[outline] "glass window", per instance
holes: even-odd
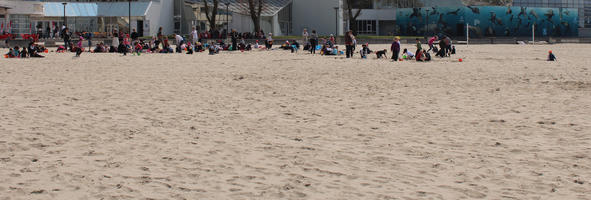
[[[14,15],[10,15],[10,22],[12,23],[10,33],[18,35],[19,38],[21,34],[30,34],[32,30],[30,29],[32,25],[33,24],[30,24],[29,16],[27,15],[22,15],[12,14]]]

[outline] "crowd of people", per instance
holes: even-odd
[[[47,49],[42,45],[38,45],[33,42],[30,42],[27,47],[23,47],[21,48],[18,46],[13,47],[9,48],[9,51],[5,54],[4,55],[5,58],[40,58],[45,57],[39,54],[42,53],[46,53]]]
[[[129,34],[115,30],[110,34],[112,41],[110,45],[100,42],[92,46],[92,33],[84,32],[71,33],[65,25],[58,34],[62,37],[65,45],[57,47],[57,52],[75,52],[78,57],[84,52],[83,41],[88,41],[88,52],[97,53],[120,53],[124,55],[130,53],[138,55],[145,53],[182,53],[191,54],[206,51],[211,55],[217,54],[221,51],[249,51],[255,49],[264,49],[269,50],[273,49],[274,42],[272,32],[265,36],[263,31],[252,33],[247,32],[239,33],[232,29],[230,33],[214,31],[198,32],[194,27],[188,38],[175,34],[174,39],[176,43],[175,49],[160,27],[156,35],[150,39],[141,39],[135,29]],[[432,61],[431,53],[439,57],[448,57],[457,52],[452,43],[452,39],[448,36],[441,34],[431,37],[426,41],[429,48],[424,49],[420,38],[416,38],[416,51],[412,52],[405,48],[401,50],[400,37],[396,36],[390,47],[391,61],[415,60],[421,62]],[[335,37],[331,33],[330,37],[320,37],[315,30],[308,32],[305,28],[302,34],[304,43],[303,49],[311,54],[319,53],[327,56],[344,54],[346,58],[353,58],[358,45],[357,40],[352,31],[346,32],[344,39],[345,51],[340,50]],[[19,48],[18,46],[11,48],[5,57],[10,58],[43,57],[40,53],[48,52],[46,48],[31,41],[28,47]],[[360,58],[367,59],[371,54],[375,54],[377,59],[388,58],[388,49],[372,51],[367,43],[361,45],[359,52]],[[286,40],[278,49],[289,50],[293,53],[297,53],[301,46],[297,40]],[[72,41],[73,34],[80,37],[75,45]],[[555,55],[550,52],[548,60],[556,60]],[[256,42],[246,43],[248,39],[256,39]],[[225,38],[230,38],[230,43],[225,43]],[[264,45],[259,44],[259,40],[264,40]],[[204,41],[209,39],[209,43]]]

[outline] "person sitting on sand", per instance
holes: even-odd
[[[547,61],[556,61],[557,59],[551,50],[550,52],[549,50],[549,53]]]
[[[362,48],[360,51],[361,58],[366,59],[367,59],[367,55],[371,54],[373,51],[369,49],[368,44],[364,44],[363,43]]]
[[[194,50],[193,52],[193,47],[192,47],[190,42],[187,42],[186,45],[186,47],[185,47],[187,51],[186,54],[193,54]]]
[[[19,47],[17,46],[13,47],[15,48],[10,48],[8,53],[4,55],[7,55],[4,57],[13,58],[18,58],[19,56]]]
[[[97,53],[102,53],[104,51],[102,46],[100,45],[103,43],[97,43],[95,47],[92,52]]]
[[[416,60],[420,62],[424,62],[432,60],[431,59],[431,55],[425,50],[421,50],[417,55]]]
[[[214,55],[219,53],[220,49],[220,47],[212,42],[209,46],[209,55]]]
[[[13,49],[11,48],[9,48],[9,50],[5,55],[4,53],[4,58],[12,58],[12,53]]]
[[[29,45],[28,52],[29,50],[29,57],[34,58],[42,58],[45,57],[37,53],[40,51],[40,50],[34,42],[30,42]]]
[[[405,48],[404,50],[403,48],[402,58],[408,60],[409,60],[413,59],[415,55],[411,52],[410,52]]]
[[[291,45],[289,41],[287,39],[284,44],[282,44],[280,48],[286,50],[291,50]]]
[[[194,49],[195,49],[195,52],[200,52],[204,51],[204,48],[201,42],[197,42]]]
[[[294,39],[291,43],[291,53],[297,53],[298,49],[299,51],[300,45],[296,40],[295,40]]]
[[[27,48],[23,47],[20,53],[19,54],[21,58],[27,58],[28,52],[27,53]]]
[[[143,47],[141,43],[142,42],[135,42],[134,49],[134,53],[139,56],[139,54],[140,56],[143,48]]]
[[[273,34],[271,33],[270,32],[267,38],[266,37],[265,45],[267,50],[271,50],[272,49],[273,41],[273,37],[272,39]]]
[[[259,42],[260,41],[256,40],[254,45],[253,46],[254,49],[259,49],[260,48],[259,43]]]

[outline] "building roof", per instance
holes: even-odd
[[[9,9],[11,9],[11,7],[4,5],[0,5],[0,8]]]
[[[128,2],[95,2],[91,3],[68,3],[66,6],[66,16],[87,17],[105,16],[105,17],[128,16],[129,11]],[[60,3],[52,2],[44,3],[43,10],[44,16],[55,17],[60,17],[64,15],[64,6]],[[147,11],[152,3],[149,2],[131,2],[131,16],[145,16]]]
[[[277,14],[280,10],[288,6],[293,0],[264,0],[264,4],[262,9],[261,16],[273,16]],[[230,3],[229,8],[231,12],[243,14],[250,15],[249,10],[248,0],[219,0],[219,9],[225,10],[226,8],[224,3],[228,2]],[[185,0],[186,2],[197,3],[202,3],[202,0]],[[206,0],[211,4],[212,0]]]

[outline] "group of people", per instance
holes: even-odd
[[[92,34],[87,32],[74,33],[80,37],[76,45],[71,42],[72,34],[65,25],[59,33],[64,41],[64,45],[58,47],[57,52],[76,52],[76,56],[80,56],[84,52],[83,41],[88,40],[89,52],[98,53],[133,53],[139,55],[143,53],[181,53],[192,54],[196,52],[208,51],[210,55],[214,55],[223,50],[235,51],[233,50],[248,51],[255,49],[272,49],[274,42],[272,32],[265,36],[262,31],[254,33],[239,33],[233,30],[228,34],[223,34],[230,37],[231,43],[227,44],[221,39],[206,43],[202,39],[210,39],[215,32],[206,32],[200,33],[194,28],[190,35],[191,41],[178,34],[175,35],[176,49],[174,49],[160,27],[156,36],[149,40],[140,39],[135,29],[129,34],[115,30],[111,33],[112,39],[111,45],[107,45],[103,42],[97,43],[95,47],[91,49],[91,42]],[[431,52],[440,57],[448,57],[457,52],[450,37],[440,34],[427,39],[429,49],[424,49],[420,39],[416,37],[416,49],[414,53],[405,48],[401,50],[400,36],[395,37],[390,48],[392,61],[413,60],[424,62],[432,60]],[[352,31],[347,31],[344,38],[345,52],[339,50],[339,46],[336,45],[336,38],[332,34],[327,38],[319,38],[315,29],[309,33],[305,28],[302,35],[306,43],[303,48],[313,54],[319,50],[321,55],[338,55],[345,54],[346,58],[352,58],[355,52],[357,41]],[[40,53],[48,51],[44,46],[31,42],[28,46],[21,48],[17,46],[10,48],[9,52],[4,55],[8,58],[43,57]],[[362,45],[359,53],[361,58],[367,59],[370,54],[375,54],[378,59],[387,58],[388,50],[372,51],[367,43]],[[296,40],[288,41],[280,46],[280,49],[289,50],[293,53],[297,53],[301,46]],[[253,43],[247,43],[245,39],[259,38],[264,40],[264,46],[259,45],[259,40]],[[548,61],[556,61],[555,55],[550,51],[548,57]],[[435,46],[438,41],[438,47]]]
[[[21,49],[18,45],[14,47],[9,49],[8,53],[4,54],[5,58],[40,58],[45,57],[39,54],[42,52],[46,52],[46,48],[42,45],[38,45],[33,42],[30,42],[28,46]]]

